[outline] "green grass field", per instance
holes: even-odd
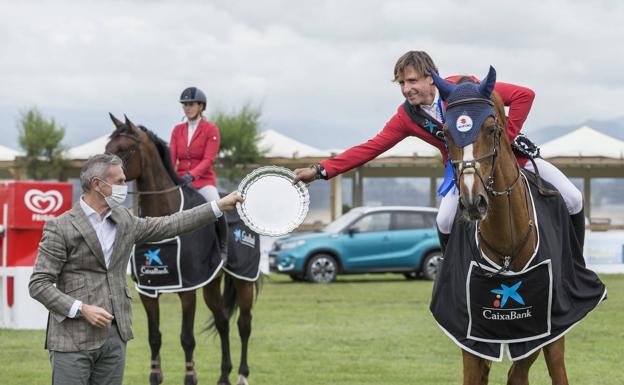
[[[400,276],[389,275],[345,277],[330,285],[316,285],[290,282],[286,277],[273,275],[266,281],[255,307],[249,359],[252,384],[324,385],[401,384],[461,384],[461,353],[435,324],[428,308],[432,283],[425,281],[406,281]],[[609,298],[568,334],[566,339],[568,375],[572,384],[624,384],[624,372],[621,361],[624,354],[624,275],[602,275],[609,291]],[[50,384],[50,367],[47,351],[43,350],[44,331],[16,331],[0,329],[0,346],[1,384],[14,385]],[[161,301],[163,347],[161,352],[165,384],[182,384],[184,357],[179,341],[180,316],[179,303],[176,295],[165,295]],[[134,321],[135,339],[128,344],[125,384],[147,384],[149,360],[145,313],[135,292],[134,305]],[[205,306],[199,306],[196,320],[197,344],[195,358],[200,384],[215,384],[218,377],[219,359],[219,339],[201,331],[210,314]],[[533,384],[550,384],[544,360],[540,358],[533,367],[530,378]],[[504,384],[509,361],[493,365],[490,384]],[[240,347],[236,325],[232,322],[234,369],[230,379],[235,382]]]

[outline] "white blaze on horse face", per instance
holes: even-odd
[[[470,201],[472,194],[472,190],[474,183],[474,173],[463,173],[463,181],[467,188],[466,190],[468,195],[467,197]],[[474,160],[473,147],[472,143],[470,145],[463,147],[463,162],[470,162]]]

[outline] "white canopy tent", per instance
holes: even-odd
[[[330,152],[321,150],[303,143],[272,130],[268,130],[260,133],[259,148],[268,151],[265,156],[269,158],[293,158],[316,157],[326,157],[330,156]],[[73,160],[82,160],[87,159],[92,155],[104,152],[106,143],[109,141],[109,135],[107,134],[83,144],[69,149],[66,153],[66,157]]]
[[[591,201],[592,185],[592,179],[603,178],[624,178],[624,141],[604,134],[585,125],[567,134],[549,141],[540,147],[542,157],[548,160],[556,166],[570,178],[583,178],[583,194],[585,202],[585,216],[592,218]]]
[[[23,155],[22,151],[18,151],[2,145],[0,145],[0,161],[13,161],[17,155],[18,156]]]
[[[109,140],[109,134],[102,136],[83,144],[69,149],[65,154],[66,157],[73,160],[86,160],[91,156],[97,154],[105,152],[105,147]]]
[[[400,157],[434,157],[439,156],[439,151],[437,148],[418,138],[411,136],[404,139],[389,150],[380,155],[379,158]]]
[[[565,157],[598,157],[618,159],[624,159],[624,141],[612,137],[599,132],[588,126],[583,126],[573,131],[560,137],[554,139],[539,147],[542,157],[546,158]]]
[[[326,157],[330,156],[330,152],[316,148],[298,141],[273,130],[268,130],[261,133],[260,136],[259,149],[268,151],[264,156],[268,158],[295,158],[318,157]]]

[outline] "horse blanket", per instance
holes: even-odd
[[[259,265],[260,261],[260,238],[258,234],[246,226],[238,214],[237,210],[229,210],[225,215],[228,227],[228,233],[227,262],[223,269],[229,274],[237,278],[249,281],[256,281],[260,273]]]
[[[452,229],[444,258],[435,280],[430,309],[437,323],[449,338],[461,348],[480,357],[495,361],[502,361],[504,350],[511,361],[525,358],[537,350],[563,336],[601,302],[606,298],[606,287],[594,272],[587,269],[564,202],[560,195],[544,196],[539,194],[535,177],[531,172],[523,171],[523,179],[529,188],[538,235],[537,245],[533,256],[521,271],[496,274],[501,268],[480,251],[475,223],[462,220],[458,213]],[[553,190],[552,186],[543,181],[544,185]]]
[[[168,293],[194,290],[204,286],[213,280],[222,267],[224,263],[221,257],[221,249],[215,225],[211,224],[191,232],[180,235],[174,238],[158,242],[135,245],[131,257],[131,268],[137,291],[147,296],[156,297],[161,293]],[[180,211],[188,209],[205,203],[205,199],[195,190],[189,187],[180,187],[181,201]]]

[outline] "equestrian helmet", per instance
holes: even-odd
[[[207,99],[205,95],[199,88],[195,87],[188,87],[181,94],[179,102],[181,103],[192,102],[196,102],[204,104],[204,107],[207,103]]]

